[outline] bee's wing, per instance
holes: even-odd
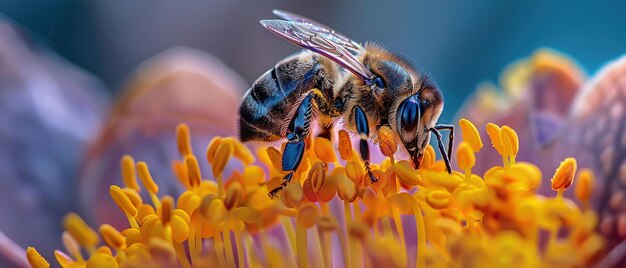
[[[265,28],[286,40],[299,46],[309,49],[322,55],[332,60],[353,73],[363,80],[366,84],[370,84],[374,76],[369,69],[362,64],[350,51],[343,46],[329,39],[322,34],[311,31],[305,23],[292,21],[276,20],[262,20],[260,22]]]
[[[332,41],[337,44],[342,46],[348,50],[354,55],[358,55],[357,54],[364,49],[360,44],[352,40],[344,35],[325,25],[316,21],[300,15],[285,11],[279,10],[273,10],[274,14],[279,17],[286,20],[300,23],[300,27],[301,26]]]

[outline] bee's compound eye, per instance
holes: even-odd
[[[380,77],[375,77],[377,78],[374,78],[373,82],[378,88],[382,88],[381,89],[386,87],[386,85],[382,78]]]
[[[412,97],[410,97],[402,103],[399,110],[401,127],[405,131],[409,132],[414,131],[417,127],[418,123],[420,119],[421,113],[419,102]]]

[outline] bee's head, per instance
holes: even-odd
[[[396,112],[395,123],[398,136],[410,156],[414,168],[419,168],[424,150],[430,139],[430,128],[434,127],[441,113],[443,106],[442,98],[438,89],[431,85],[428,87],[422,88],[414,94],[407,97],[400,101]]]

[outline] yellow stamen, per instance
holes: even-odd
[[[426,230],[424,220],[424,216],[422,215],[422,211],[419,206],[417,202],[411,202],[412,209],[414,214],[417,227],[417,231],[416,233],[418,242],[417,247],[416,267],[421,268],[426,267]]]
[[[116,204],[126,215],[128,219],[131,226],[138,229],[139,227],[135,219],[133,218],[137,215],[137,210],[123,190],[117,186],[112,185],[109,192],[112,198]]]
[[[236,139],[231,137],[227,138],[224,138],[229,140],[233,145],[233,156],[238,159],[241,160],[244,165],[250,165],[255,161],[255,157],[247,147]]]
[[[159,193],[159,187],[154,181],[149,171],[147,164],[144,162],[138,162],[137,167],[140,179],[142,183],[146,188],[149,192],[149,194],[153,203],[156,208],[160,208],[160,202],[157,196],[158,191]]]
[[[383,126],[379,128],[378,133],[378,141],[380,150],[383,155],[392,159],[397,149],[397,143],[395,139],[395,136],[392,131],[388,126]]]
[[[101,246],[97,248],[96,253],[110,255],[108,256],[113,256],[113,253],[111,249],[107,246]]]
[[[510,166],[507,158],[508,154],[509,153],[505,150],[501,136],[501,131],[502,131],[500,127],[492,123],[488,123],[490,124],[487,124],[486,129],[487,133],[491,140],[492,144],[492,145],[501,156],[502,154],[503,160],[503,165],[506,167]]]
[[[286,217],[281,217],[281,220],[284,232],[286,237],[289,244],[290,256],[294,256],[294,253],[298,252],[297,245],[295,230],[294,229],[293,224],[290,218]]]
[[[138,192],[133,189],[129,188],[124,188],[123,190],[133,205],[138,208],[139,207],[143,204],[143,201],[141,197]]]
[[[137,214],[137,210],[130,200],[126,195],[122,189],[117,186],[113,185],[110,188],[110,194],[112,198],[118,206],[122,211],[133,216]]]
[[[231,233],[227,228],[222,232],[226,256],[226,260],[229,267],[236,267],[233,250],[232,249]]]
[[[366,175],[365,170],[362,164],[356,161],[351,161],[347,163],[345,168],[346,174],[352,181],[360,185],[363,180],[365,175]]]
[[[188,126],[185,124],[179,124],[177,127],[176,131],[177,135],[176,134],[179,154],[183,157],[193,154],[190,137],[190,132]]]
[[[28,247],[26,251],[26,255],[28,262],[31,266],[33,268],[46,268],[50,267],[50,265],[44,257],[40,255],[34,247]]]
[[[477,153],[480,151],[483,146],[483,144],[478,131],[474,124],[469,121],[469,120],[463,118],[459,122],[459,123],[462,133],[463,140],[469,144],[474,152]]]
[[[346,160],[351,160],[353,157],[353,150],[350,138],[348,133],[344,130],[340,130],[338,133],[338,149],[341,159]]]
[[[269,158],[272,163],[274,169],[277,171],[282,173],[282,166],[281,162],[282,160],[282,156],[281,152],[277,149],[273,147],[268,147],[266,150]]]
[[[187,189],[188,189],[192,188],[188,179],[188,174],[185,164],[182,162],[177,160],[173,160],[175,161],[172,161],[171,168],[176,177],[177,180]]]
[[[401,182],[407,185],[413,185],[411,186],[422,184],[421,177],[415,169],[411,165],[408,161],[402,160],[394,164],[391,169]]]
[[[108,224],[104,224],[100,226],[100,233],[103,239],[107,245],[118,250],[122,250],[126,248],[126,238],[112,226]]]
[[[192,187],[196,187],[200,185],[202,179],[199,166],[196,157],[192,155],[189,155],[185,157],[185,163],[188,174],[188,179],[189,183]]]
[[[575,196],[582,202],[585,209],[589,209],[589,204],[593,190],[594,190],[595,178],[593,171],[589,169],[583,169],[579,172],[575,189]]]
[[[515,164],[515,157],[517,154],[519,150],[519,139],[515,131],[509,127],[507,126],[503,126],[501,130],[501,136],[502,142],[504,146],[504,149],[510,159],[509,160],[511,165]]]
[[[224,199],[224,204],[227,210],[230,210],[239,206],[243,200],[244,198],[244,193],[245,195],[244,189],[240,182],[236,181],[232,183],[231,183],[228,188]]]
[[[472,167],[474,167],[476,161],[474,152],[470,144],[464,141],[459,144],[457,151],[457,161],[459,168],[460,168],[465,171],[466,175],[466,181],[471,175],[471,171]]]
[[[553,190],[557,191],[559,190],[563,191],[567,189],[572,183],[576,172],[577,166],[576,160],[573,158],[567,158],[561,162],[554,175],[551,181],[551,185]]]
[[[92,268],[117,268],[118,266],[117,262],[116,261],[112,256],[105,254],[95,254],[86,262],[86,267]]]
[[[55,258],[61,267],[71,267],[71,263],[74,263],[74,260],[73,260],[68,256],[64,253],[58,250],[55,250],[54,252]],[[83,262],[82,257],[81,259],[76,262]]]
[[[206,155],[207,159],[210,164],[213,164],[215,160],[215,156],[218,148],[220,145],[222,141],[222,137],[217,136],[213,138],[209,144],[206,151]]]
[[[340,175],[337,179],[337,193],[340,198],[341,199],[347,202],[352,202],[357,199],[358,189],[358,185],[355,184],[351,179],[344,175]]]
[[[86,248],[91,252],[95,251],[96,247],[99,242],[98,234],[86,224],[78,215],[74,213],[70,213],[64,218],[63,223],[64,227],[68,232],[78,243]]]
[[[155,215],[156,213],[153,207],[147,204],[143,204],[138,207],[137,208],[137,214],[135,217],[136,220],[141,224],[143,224],[144,219],[149,215]]]
[[[124,184],[127,187],[133,189],[138,192],[140,191],[140,188],[137,182],[136,177],[135,165],[134,160],[130,155],[125,155],[122,157],[121,164],[122,176]]]
[[[62,233],[62,240],[63,244],[66,249],[76,260],[81,261],[83,260],[83,257],[80,251],[80,248],[77,241],[66,231]]]
[[[214,160],[212,168],[214,178],[215,177],[219,177],[228,162],[233,154],[234,146],[232,141],[224,139],[220,144],[217,149]]]
[[[426,195],[426,203],[430,206],[435,209],[442,209],[448,207],[451,203],[452,195],[446,191],[440,190],[436,190],[432,191],[429,191]]]
[[[161,204],[162,202],[161,209],[161,218],[163,222],[164,225],[169,225],[172,219],[172,215],[174,207],[174,201],[172,197],[170,196],[164,196],[162,199]]]
[[[337,161],[337,160],[333,146],[330,140],[327,139],[322,137],[316,137],[314,141],[314,151],[316,156],[322,161],[326,163],[333,163]]]

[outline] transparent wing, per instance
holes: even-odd
[[[285,11],[279,10],[273,10],[273,13],[277,16],[286,20],[300,23],[301,26],[312,32],[316,33],[337,44],[342,46],[348,50],[354,55],[358,55],[357,54],[364,49],[360,44],[352,40],[344,35],[325,25],[316,21],[303,16]]]
[[[318,53],[332,60],[356,75],[369,85],[374,77],[369,69],[362,64],[351,52],[341,45],[327,38],[322,34],[317,33],[310,30],[301,22],[278,20],[262,20],[260,22],[265,28],[290,42]]]

